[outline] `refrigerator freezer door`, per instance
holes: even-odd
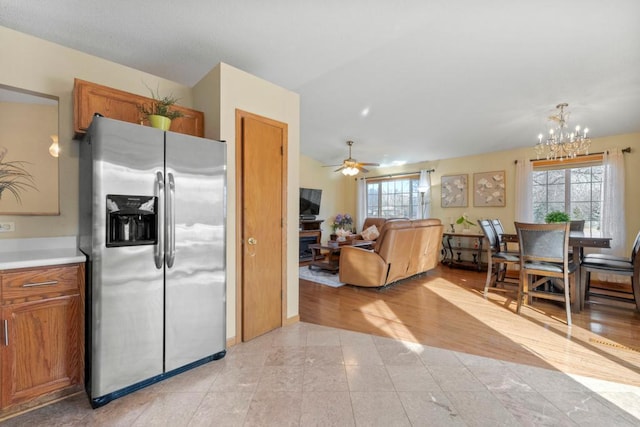
[[[225,330],[225,300],[226,284],[225,261],[226,167],[226,145],[220,142],[166,132],[166,167],[167,197],[173,197],[167,201],[167,224],[174,224],[175,230],[167,230],[165,288],[165,370],[170,371],[224,350],[226,345]]]
[[[93,219],[91,259],[92,264],[91,289],[91,397],[96,398],[127,387],[141,381],[163,373],[163,269],[156,267],[154,260],[154,245],[106,247],[106,204],[107,194],[158,196],[156,179],[158,170],[163,173],[163,132],[150,128],[103,118],[95,118],[90,130],[90,138],[93,154],[92,168],[93,188],[92,213]]]

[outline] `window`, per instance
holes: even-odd
[[[418,218],[420,214],[420,195],[417,190],[419,180],[419,176],[414,176],[372,180],[367,182],[367,216],[387,218],[397,217]]]
[[[546,213],[557,210],[565,212],[574,220],[585,220],[585,230],[591,229],[599,230],[601,217],[601,196],[603,173],[602,161],[600,156],[599,161],[587,161],[563,163],[558,161],[552,162],[534,162],[532,190],[533,190],[533,199],[534,221],[543,223]]]

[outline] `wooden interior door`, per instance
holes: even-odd
[[[236,121],[239,128],[238,154],[240,161],[240,189],[241,199],[238,209],[241,213],[240,226],[241,257],[240,288],[241,306],[242,341],[246,341],[282,326],[283,322],[284,280],[284,254],[285,230],[284,226],[285,162],[287,125],[276,121],[241,111],[237,111]]]

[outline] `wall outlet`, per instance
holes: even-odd
[[[15,223],[13,222],[1,222],[0,225],[0,232],[14,232],[15,230]]]

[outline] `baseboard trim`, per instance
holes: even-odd
[[[283,326],[287,326],[300,322],[300,318],[299,315],[295,315],[286,319]]]
[[[231,347],[237,344],[238,344],[237,338],[235,335],[234,337],[228,338],[226,341],[227,348]]]
[[[299,315],[296,315],[285,319],[283,326],[287,326],[300,322],[300,318]],[[236,335],[235,337],[231,337],[226,340],[227,348],[231,347],[240,343]]]

